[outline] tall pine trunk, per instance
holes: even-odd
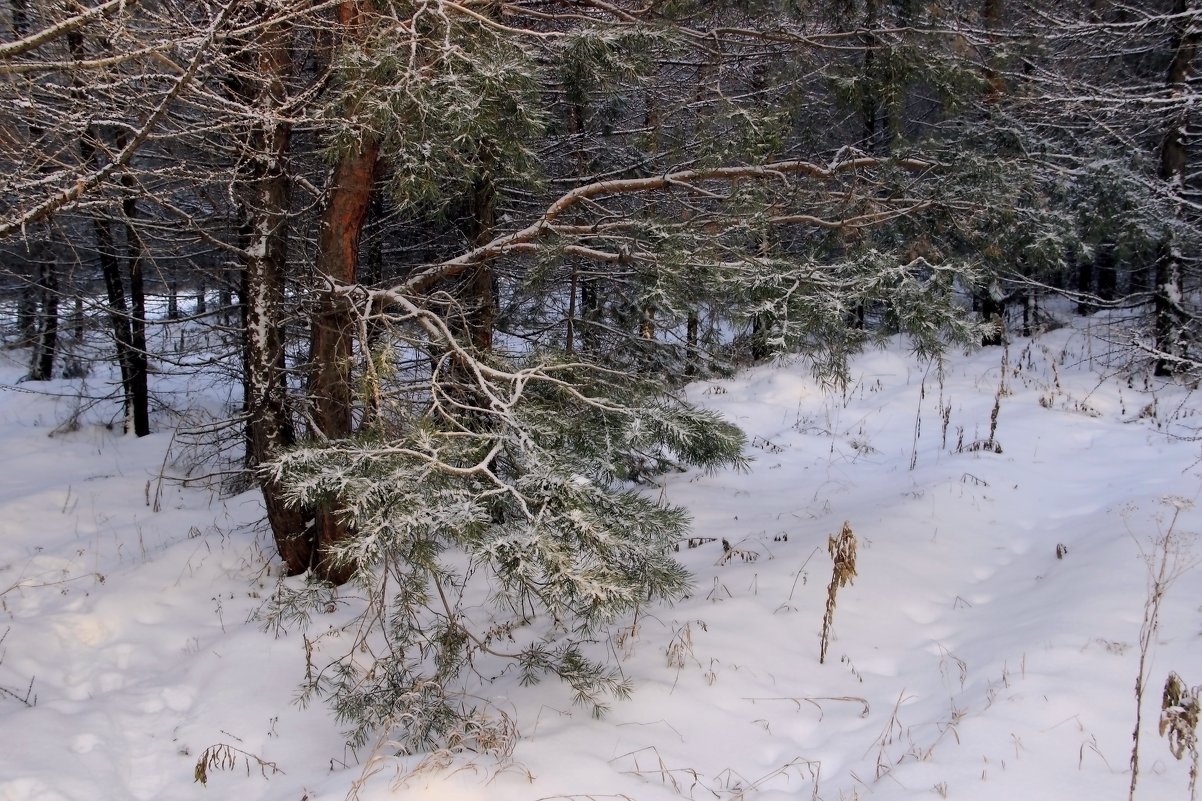
[[[358,245],[372,194],[378,159],[378,144],[369,136],[357,150],[343,155],[335,167],[334,179],[320,225],[316,268],[318,279],[328,283],[319,290],[318,310],[312,318],[311,347],[312,372],[309,387],[314,422],[321,436],[330,440],[346,438],[353,434],[353,378],[351,369],[355,331],[355,322],[350,301],[337,290],[337,285],[355,284],[358,262]],[[337,584],[344,583],[352,573],[350,566],[337,564],[330,558],[330,549],[347,538],[350,533],[335,503],[316,509],[315,530],[315,570],[319,577]]]
[[[130,313],[130,348],[128,353],[130,390],[129,395],[131,401],[133,428],[136,436],[141,437],[150,434],[149,414],[148,353],[146,335],[146,314],[143,267],[147,250],[135,224],[140,214],[134,192],[136,188],[133,177],[127,173],[120,180],[126,192],[122,202],[123,222],[125,237],[125,258],[129,283]],[[119,150],[126,145],[126,134],[119,130],[114,138]]]
[[[125,418],[127,422],[132,419],[133,400],[131,379],[132,367],[130,356],[132,349],[132,337],[123,279],[117,255],[115,240],[109,220],[95,217],[92,222],[97,253],[105,286],[107,303],[107,313],[116,351],[116,360],[120,370],[124,404]]]
[[[495,274],[490,260],[483,260],[469,273],[465,286],[464,309],[470,344],[477,353],[487,353],[492,350],[494,330],[498,308]],[[485,245],[493,236],[496,222],[495,201],[495,188],[490,177],[486,175],[475,181],[468,205],[468,237],[473,246]]]
[[[1006,308],[1005,297],[997,281],[993,280],[989,285],[976,293],[974,297],[974,306],[978,309],[985,326],[981,342],[982,346],[1001,346],[1005,341],[1005,324]],[[983,70],[983,75],[987,87],[983,102],[987,109],[998,102],[1005,91],[1005,83],[1000,73],[991,66],[987,64]],[[992,32],[997,30],[1001,23],[1003,0],[984,0],[981,11],[982,23],[992,39]]]
[[[1193,22],[1189,12],[1193,11],[1194,0],[1176,0],[1174,6],[1173,57],[1165,80],[1169,98],[1178,101],[1170,118],[1161,144],[1159,177],[1170,185],[1171,190],[1179,197],[1184,192],[1187,167],[1185,132],[1188,120],[1187,84],[1191,76],[1202,32]],[[1178,244],[1170,233],[1169,239],[1162,243],[1153,267],[1154,317],[1154,344],[1157,355],[1153,369],[1157,376],[1170,376],[1176,370],[1176,360],[1181,354],[1185,314],[1182,308],[1183,285],[1181,255]]]
[[[144,318],[145,313],[141,276],[141,242],[132,223],[138,212],[133,193],[133,178],[126,175],[122,181],[129,193],[122,204],[126,237],[124,256],[129,268],[130,299],[126,298],[126,282],[121,269],[121,259],[110,219],[101,216],[93,217],[92,228],[108,303],[107,311],[114,343],[116,361],[120,372],[126,434],[132,427],[136,437],[149,434],[149,399]],[[90,123],[85,129],[78,143],[82,164],[100,166],[106,151],[99,126]],[[78,30],[67,34],[68,47],[74,60],[84,60],[87,56],[84,37]],[[77,76],[71,94],[82,102],[86,102],[86,91]],[[119,133],[116,140],[116,147],[120,150],[125,134]]]
[[[357,282],[359,243],[373,195],[379,160],[379,144],[374,136],[366,132],[357,146],[341,155],[336,164],[318,230],[316,277],[327,285],[318,288],[318,308],[311,321],[311,374],[308,386],[314,420],[319,435],[329,440],[348,438],[353,432],[353,378],[351,367],[354,354],[355,320],[350,302],[336,287]],[[314,534],[314,571],[318,577],[336,584],[344,583],[354,571],[351,565],[336,563],[330,551],[352,535],[335,501],[315,509]],[[375,11],[368,0],[341,2],[337,8],[338,21],[346,37],[360,35],[367,16]]]
[[[252,46],[243,49],[249,70],[258,80],[241,80],[230,83],[239,99],[262,112],[246,139],[252,157],[245,160],[243,170],[249,198],[242,205],[242,241],[241,308],[244,333],[244,390],[248,460],[252,467],[268,461],[295,444],[295,432],[288,405],[283,309],[288,263],[290,184],[287,166],[291,129],[278,110],[286,100],[285,81],[292,70],[291,29],[281,24],[261,27]],[[260,484],[268,523],[288,576],[301,573],[313,566],[314,550],[303,510],[285,503],[281,487],[272,480]],[[255,8],[260,16],[270,12],[262,2]]]

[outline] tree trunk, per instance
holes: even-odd
[[[1076,289],[1078,293],[1077,310],[1077,315],[1088,315],[1094,310],[1094,305],[1088,299],[1094,292],[1094,265],[1091,259],[1083,257],[1078,260],[1076,275]]]
[[[585,274],[580,277],[580,333],[581,351],[587,354],[594,354],[599,350],[600,342],[598,332],[602,314],[601,282],[595,275]]]
[[[57,340],[58,320],[58,301],[55,268],[48,260],[53,257],[48,254],[42,255],[46,248],[38,247],[30,249],[35,273],[28,297],[23,294],[18,316],[23,337],[27,337],[31,344],[31,356],[29,378],[36,381],[47,380],[51,377]],[[28,3],[24,0],[12,0],[11,17],[13,31],[18,39],[27,36],[29,29]],[[40,129],[30,125],[31,134],[40,135]]]
[[[580,339],[580,351],[594,354],[598,347],[597,324],[601,319],[600,279],[592,273],[586,263],[573,267],[570,285],[570,293],[565,352],[570,354],[576,352],[576,339]],[[569,117],[569,130],[575,142],[574,157],[577,174],[584,176],[590,173],[590,160],[584,144],[587,113],[584,96],[578,94],[572,94]]]
[[[30,380],[43,381],[51,379],[57,348],[57,339],[59,324],[59,298],[57,266],[49,253],[44,258],[40,258],[37,264],[38,278],[36,286],[38,311],[36,318],[36,332],[31,355]]]
[[[135,193],[136,187],[133,176],[126,172],[120,180],[126,192],[122,204],[125,234],[125,258],[129,280],[130,314],[130,349],[128,355],[130,367],[130,394],[134,432],[135,436],[141,437],[149,434],[148,352],[146,338],[146,314],[143,269],[146,248],[134,223],[140,217]],[[127,145],[127,133],[119,129],[115,135],[115,143],[119,151]]]
[[[1181,303],[1182,270],[1180,253],[1176,251],[1175,243],[1170,240],[1163,243],[1154,265],[1154,336],[1157,355],[1154,364],[1154,374],[1163,377],[1172,375],[1177,369],[1177,359],[1180,355],[1182,334],[1181,327],[1182,314]]]
[[[81,294],[77,293],[74,298],[71,322],[73,333],[73,340],[77,343],[82,343],[84,336],[86,318],[83,305],[83,298]]]
[[[1176,18],[1173,39],[1173,56],[1166,79],[1169,96],[1178,102],[1169,119],[1161,145],[1159,177],[1170,185],[1171,190],[1179,196],[1183,193],[1187,166],[1185,132],[1189,105],[1185,97],[1202,33],[1202,29],[1197,28],[1188,14],[1192,9],[1193,0],[1175,0],[1173,13]],[[1184,314],[1180,303],[1183,293],[1181,256],[1177,244],[1171,237],[1163,243],[1154,265],[1154,344],[1158,355],[1153,366],[1156,376],[1168,376],[1176,370],[1176,358],[1181,355]]]
[[[96,219],[93,224],[102,271],[104,275],[118,363],[121,371],[125,407],[126,433],[132,420],[134,435],[141,437],[150,434],[149,417],[148,364],[145,331],[145,305],[142,274],[142,263],[145,253],[145,247],[134,225],[139,213],[136,200],[136,186],[133,176],[126,172],[120,182],[125,191],[121,206],[125,236],[124,258],[129,276],[129,305],[127,310],[124,288],[115,240],[106,220]],[[87,125],[80,140],[80,156],[84,165],[102,161],[101,132],[96,125]],[[72,31],[67,34],[68,48],[74,60],[86,59],[85,41],[81,32]],[[121,151],[128,142],[129,132],[123,128],[117,128],[114,137],[115,150]],[[71,94],[83,102],[87,98],[81,83],[75,78]]]
[[[242,70],[258,79],[233,79],[228,84],[238,100],[261,111],[260,119],[247,134],[246,145],[249,155],[242,163],[242,180],[248,189],[240,208],[242,257],[239,307],[244,337],[244,404],[246,416],[247,458],[250,468],[263,464],[295,444],[296,437],[287,399],[287,373],[283,310],[288,263],[289,219],[291,186],[287,163],[292,130],[277,111],[287,99],[285,82],[292,70],[291,28],[284,24],[266,24],[238,51]],[[281,487],[271,480],[260,484],[267,520],[287,575],[300,574],[314,566],[314,546],[304,511],[285,503]],[[228,286],[221,287],[223,318],[233,300]],[[259,19],[272,12],[264,2],[254,8]]]
[[[986,347],[1003,345],[1005,340],[1005,326],[1004,322],[1005,310],[1005,302],[999,298],[995,284],[979,294],[980,314],[987,328],[982,336],[982,346]]]
[[[699,338],[700,322],[699,315],[694,309],[688,312],[686,327],[686,362],[685,375],[691,377],[697,374],[699,358]]]
[[[132,419],[133,402],[131,377],[132,367],[130,356],[132,336],[130,330],[124,283],[116,253],[115,239],[108,220],[96,218],[91,222],[96,243],[96,247],[106,291],[108,315],[116,352],[116,359],[121,375],[121,383],[124,400],[125,434]]]
[[[129,433],[131,422],[137,430],[148,433],[148,393],[146,389],[145,353],[138,354],[135,347],[135,339],[115,237],[109,219],[93,217],[92,228],[108,303],[107,310],[115,348],[115,360],[120,370],[124,412],[124,433]],[[82,164],[99,166],[103,159],[102,134],[97,125],[88,125],[78,142]],[[68,48],[74,60],[83,60],[87,56],[83,34],[78,31],[67,33]],[[82,102],[86,101],[85,91],[77,77],[71,93]],[[136,420],[143,421],[143,428],[139,429]]]
[[[353,389],[351,368],[355,330],[353,311],[348,300],[336,291],[335,284],[353,284],[357,277],[359,241],[370,204],[379,161],[379,144],[373,135],[366,134],[357,148],[343,154],[338,160],[319,227],[316,270],[318,278],[330,284],[319,290],[319,307],[312,320],[311,343],[312,372],[309,387],[314,422],[321,436],[331,440],[349,437],[353,430]],[[344,583],[353,572],[353,565],[335,563],[330,550],[349,537],[351,532],[341,518],[336,504],[328,504],[315,510],[315,572],[318,577],[336,584]],[[338,7],[338,20],[345,29],[357,28],[372,8],[369,2],[343,2]]]
[[[495,274],[490,261],[484,260],[468,273],[461,299],[468,337],[472,349],[479,353],[487,353],[492,350],[494,330],[498,308]],[[495,201],[495,188],[491,179],[487,175],[477,180],[469,199],[467,224],[469,240],[472,246],[479,246],[487,243],[493,236],[496,222]]]
[[[32,344],[36,338],[37,326],[37,303],[36,284],[32,279],[21,288],[17,307],[17,325],[20,341],[24,344]]]
[[[268,159],[251,163],[252,185],[256,198],[246,229],[247,253],[243,260],[243,305],[245,324],[245,397],[251,465],[260,465],[295,444],[295,435],[287,404],[287,384],[282,311],[287,267],[288,218],[290,185],[282,160],[287,150],[290,132],[285,124],[265,123],[251,135],[259,153],[270,154]],[[302,510],[284,504],[280,486],[269,480],[261,486],[269,525],[288,576],[304,572],[312,565],[313,549]]]
[[[997,102],[1006,91],[1005,82],[1003,76],[991,66],[987,65],[983,71],[983,76],[988,87],[985,102],[989,104]],[[982,17],[984,26],[987,31],[995,31],[1000,27],[1003,10],[1003,0],[984,0],[982,10]]]
[[[989,286],[975,293],[974,302],[979,310],[986,327],[980,343],[983,347],[1003,345],[1005,337],[1005,301],[994,279]],[[982,102],[987,108],[997,103],[1005,91],[1004,80],[999,72],[992,67],[987,57],[982,73],[987,87]],[[992,34],[1000,25],[1002,13],[1002,0],[983,0],[981,15],[983,25],[992,43],[993,38]],[[992,115],[992,110],[986,114]]]
[[[28,6],[28,0],[11,0],[11,18],[13,31],[16,39],[19,40],[28,35],[29,29]]]
[[[1095,255],[1094,267],[1096,271],[1098,297],[1105,301],[1114,301],[1118,294],[1118,271],[1117,256],[1113,244],[1102,244]]]
[[[765,313],[760,313],[755,315],[752,321],[751,344],[751,356],[754,361],[763,361],[772,355],[768,340],[771,330],[771,318]]]
[[[861,101],[861,119],[864,151],[871,155],[881,155],[885,150],[885,138],[882,134],[881,99],[882,87],[881,83],[882,77],[877,65],[878,57],[877,50],[880,44],[877,32],[880,22],[880,10],[881,0],[865,0],[865,24],[861,39],[863,50],[863,76],[866,88]]]

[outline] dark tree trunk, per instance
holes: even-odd
[[[448,324],[459,345],[472,354],[485,357],[493,349],[493,338],[498,310],[497,287],[492,260],[485,259],[474,265],[455,280],[454,290],[457,307],[450,310]],[[452,354],[445,373],[439,376],[440,387],[460,408],[460,423],[480,430],[491,425],[485,411],[489,400],[479,393],[474,371],[457,354]],[[495,189],[490,178],[486,175],[477,180],[465,202],[461,228],[470,245],[477,246],[487,243],[493,236],[495,228]]]
[[[48,260],[52,258],[43,247],[31,248],[31,259],[34,263],[34,278],[27,294],[23,293],[18,308],[18,323],[22,336],[32,345],[29,378],[36,381],[47,380],[51,377],[57,340],[58,314],[57,276],[54,267]],[[11,18],[13,31],[18,39],[29,34],[28,0],[11,0]],[[31,126],[31,134],[40,134],[40,130]]]
[[[84,337],[86,316],[85,318],[82,295],[76,293],[73,303],[73,309],[71,317],[71,323],[73,330],[73,338],[76,343],[81,343]]]
[[[219,289],[219,318],[223,325],[228,325],[232,322],[233,303],[233,293],[229,285],[223,280],[222,284]]]
[[[883,88],[881,71],[878,65],[879,58],[877,49],[881,46],[877,31],[880,24],[881,0],[865,0],[865,23],[861,41],[863,49],[863,77],[867,88],[861,101],[862,105],[860,112],[865,152],[871,155],[879,155],[885,152],[886,148],[881,109]]]
[[[997,102],[1005,93],[1006,89],[1004,78],[1000,72],[992,67],[987,65],[983,71],[983,76],[988,87],[985,102],[989,104]],[[1004,0],[984,0],[982,8],[982,20],[987,31],[996,31],[1001,25],[1003,10]]]
[[[35,283],[31,281],[22,288],[18,299],[17,314],[17,324],[20,340],[26,344],[32,344],[36,338],[37,328],[37,292]]]
[[[1154,363],[1154,374],[1162,377],[1171,375],[1177,370],[1181,347],[1181,331],[1182,313],[1180,299],[1182,280],[1180,254],[1176,252],[1172,241],[1166,241],[1162,246],[1154,265],[1154,329],[1155,347],[1158,354]]]
[[[147,368],[145,346],[144,323],[134,324],[140,304],[127,305],[124,278],[114,235],[107,220],[95,219],[92,224],[97,243],[97,251],[105,284],[108,303],[108,313],[116,350],[116,358],[121,374],[125,404],[126,432],[131,424],[137,437],[149,434]],[[127,260],[130,264],[131,286],[135,275],[140,278],[140,268],[136,265],[137,257],[131,258],[127,250]],[[140,280],[137,284],[140,291]]]
[[[579,280],[580,276],[579,268],[573,264],[570,277],[568,299],[569,304],[566,315],[564,352],[569,355],[575,353],[576,322]]]
[[[768,340],[771,327],[771,318],[766,314],[756,314],[752,321],[751,346],[751,355],[753,360],[758,361],[766,359],[772,355]]]
[[[1100,247],[1095,256],[1095,266],[1097,281],[1097,293],[1099,298],[1104,301],[1114,301],[1118,294],[1118,273],[1117,256],[1113,246],[1105,245]]]
[[[498,308],[496,279],[491,261],[485,260],[478,264],[467,274],[461,298],[465,324],[472,349],[481,354],[491,352],[493,345],[493,337]],[[485,244],[492,238],[496,223],[495,200],[495,188],[490,177],[485,176],[477,180],[469,199],[467,225],[468,238],[473,247]]]
[[[20,39],[28,35],[29,29],[28,6],[28,0],[11,0],[11,18],[13,31],[16,39]]]
[[[99,217],[93,218],[93,230],[108,302],[108,312],[121,379],[124,403],[125,433],[129,432],[131,422],[136,436],[149,435],[149,399],[145,334],[145,312],[141,273],[143,246],[133,224],[138,215],[133,177],[127,174],[120,180],[126,193],[122,203],[125,234],[124,258],[128,267],[130,296],[127,306],[125,283],[121,270],[121,259],[109,220]],[[79,144],[81,163],[98,165],[103,161],[102,133],[96,125],[88,125],[84,131]],[[82,60],[87,56],[83,34],[77,31],[67,33],[68,48],[74,60]],[[127,141],[128,133],[122,129],[114,136],[116,149],[120,150]],[[87,99],[83,87],[76,81],[72,89],[73,95],[82,101]]]
[[[1078,261],[1076,275],[1076,289],[1079,295],[1077,303],[1077,314],[1086,315],[1092,313],[1095,307],[1088,299],[1095,292],[1094,281],[1094,264],[1089,258],[1082,258]]]
[[[36,381],[44,381],[52,378],[54,361],[56,356],[59,324],[59,296],[57,266],[48,253],[45,258],[39,259],[37,266],[38,274],[37,288],[38,310],[36,321],[36,333],[31,356],[30,379]]]
[[[131,362],[132,338],[123,278],[116,252],[115,239],[108,220],[96,218],[92,223],[98,257],[106,291],[108,317],[116,351],[116,360],[120,370],[125,409],[126,433],[132,416],[133,401],[131,376],[133,367]]]
[[[1170,97],[1178,99],[1178,107],[1170,116],[1161,146],[1159,175],[1177,195],[1183,192],[1187,167],[1187,151],[1185,139],[1188,105],[1184,97],[1202,35],[1202,30],[1195,26],[1188,14],[1193,4],[1190,0],[1175,0],[1173,13],[1176,18],[1173,45],[1173,58],[1165,81]],[[1176,359],[1181,355],[1184,315],[1181,302],[1183,292],[1181,256],[1176,243],[1170,239],[1161,246],[1154,265],[1153,289],[1154,293],[1154,335],[1157,354],[1153,370],[1157,376],[1171,375],[1177,367]]]
[[[576,339],[580,339],[580,350],[586,353],[595,352],[598,346],[596,323],[600,320],[599,279],[589,271],[588,264],[573,266],[570,285],[570,293],[565,350],[569,354],[576,351]],[[571,94],[568,122],[570,132],[575,142],[574,157],[577,174],[587,176],[590,172],[590,160],[585,145],[585,133],[587,113],[586,100],[582,93],[575,91]]]
[[[580,282],[580,332],[581,350],[586,353],[595,353],[599,348],[598,324],[602,316],[602,306],[600,282],[596,275],[581,275]]]
[[[1004,344],[1005,338],[1005,301],[998,298],[998,293],[994,287],[990,287],[979,294],[980,313],[986,329],[982,336],[982,346],[999,346]]]
[[[126,173],[121,180],[125,193],[122,203],[125,234],[125,258],[129,280],[130,310],[130,393],[134,433],[138,438],[150,434],[149,416],[148,355],[146,336],[146,314],[143,266],[146,249],[135,224],[140,215],[135,194],[136,188],[133,176]],[[126,147],[127,132],[118,130],[115,136],[115,143],[118,149]]]
[[[687,316],[686,331],[686,365],[685,372],[687,376],[693,376],[697,373],[699,358],[699,341],[700,319],[696,311],[690,311]]]
[[[268,112],[247,134],[247,150],[253,155],[242,163],[247,197],[242,203],[240,240],[243,248],[239,308],[244,336],[244,399],[248,466],[255,467],[271,460],[296,443],[296,438],[287,398],[287,378],[283,306],[288,263],[290,192],[291,186],[286,162],[290,144],[290,126],[270,112],[286,101],[285,81],[292,70],[291,31],[286,25],[277,24],[261,27],[253,43],[239,50],[245,70],[259,80],[233,80],[229,85],[238,100]],[[314,544],[304,511],[285,503],[281,486],[271,480],[260,484],[267,520],[287,575],[301,574],[314,565]],[[229,286],[221,286],[221,301],[223,318],[233,303]],[[271,13],[262,2],[255,8],[260,17]]]

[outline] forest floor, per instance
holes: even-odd
[[[1177,762],[1156,730],[1168,672],[1202,685],[1202,597],[1199,588],[1202,398],[1176,383],[1126,371],[1098,321],[1085,321],[999,348],[950,354],[941,368],[916,362],[901,343],[856,358],[846,390],[823,389],[800,362],[762,366],[688,388],[693,400],[722,412],[748,434],[749,472],[665,475],[649,492],[692,510],[696,536],[678,554],[696,578],[690,598],[617,624],[592,647],[633,681],[634,695],[595,720],[555,680],[523,688],[512,671],[480,683],[481,705],[510,717],[521,737],[510,755],[444,754],[392,757],[386,745],[353,754],[325,706],[293,703],[306,668],[306,642],[335,631],[338,613],[308,631],[266,632],[255,618],[280,578],[255,492],[221,498],[199,475],[201,454],[173,434],[173,417],[160,410],[155,435],[138,440],[110,427],[112,408],[80,406],[80,380],[21,384],[23,351],[0,357],[0,801],[182,800],[309,801],[344,798],[354,786],[363,801],[532,801],[539,799],[842,801],[847,799],[1005,801],[1127,797],[1137,704],[1133,688],[1146,657],[1137,799],[1188,799],[1188,762]],[[857,541],[855,581],[836,590],[826,663],[818,660],[833,568],[827,540],[847,523]],[[162,376],[159,388],[178,410],[215,394],[200,379]],[[1150,605],[1149,581],[1166,562],[1160,604]],[[207,765],[207,785],[194,781],[198,760]]]

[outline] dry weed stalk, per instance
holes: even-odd
[[[690,659],[700,666],[700,662],[696,658],[693,647],[692,622],[688,622],[673,634],[666,651],[668,665],[679,670],[683,669]],[[704,631],[709,631],[704,621],[697,620],[699,627]]]
[[[1202,705],[1199,698],[1202,694],[1202,686],[1189,687],[1176,672],[1169,672],[1163,692],[1161,715],[1159,725],[1159,734],[1168,738],[1170,751],[1176,759],[1181,760],[1188,751],[1191,759],[1189,774],[1189,791],[1191,801],[1195,801],[1199,766],[1199,756],[1197,730]]]
[[[962,450],[973,452],[979,452],[983,451],[1002,454],[1002,447],[996,437],[1002,397],[1009,397],[1012,393],[1006,382],[1009,366],[1008,344],[1003,341],[1003,347],[1000,378],[998,387],[995,392],[994,401],[990,416],[989,435],[987,439],[975,441]],[[961,452],[962,448],[958,444],[956,452]]]
[[[799,696],[769,697],[755,696],[757,697],[743,697],[742,700],[749,701],[753,704],[760,702],[772,702],[783,701],[793,703],[799,712],[803,707],[803,702],[811,705],[818,710],[820,723],[824,718],[825,714],[823,707],[819,702],[824,701],[848,702],[861,705],[860,718],[867,718],[870,713],[870,706],[868,700],[862,697],[854,696],[826,696],[804,697]]]
[[[875,773],[874,781],[878,781],[890,772],[895,765],[900,763],[904,755],[894,762],[891,761],[892,757],[886,754],[886,750],[906,732],[899,719],[900,706],[909,699],[904,693],[904,689],[899,695],[889,718],[882,732],[873,744],[877,749]]]
[[[1170,496],[1161,500],[1174,511],[1168,524],[1154,541],[1152,553],[1142,552],[1148,571],[1148,583],[1142,624],[1140,629],[1138,670],[1134,689],[1136,710],[1130,766],[1131,772],[1128,801],[1134,801],[1140,768],[1139,753],[1143,698],[1147,683],[1149,653],[1159,627],[1159,615],[1162,603],[1170,586],[1192,566],[1184,557],[1186,546],[1176,528],[1181,512],[1192,507],[1192,502],[1184,498]],[[1194,782],[1191,775],[1191,790]]]
[[[244,764],[248,777],[256,766],[265,778],[272,775],[285,773],[277,765],[254,754],[225,743],[217,743],[204,749],[194,766],[194,783],[200,783],[207,786],[210,771],[226,771],[235,769],[239,764]]]
[[[853,582],[856,573],[856,563],[857,541],[849,523],[845,521],[839,537],[831,536],[828,540],[828,550],[833,560],[833,571],[828,590],[820,643],[820,664],[824,663],[829,644],[829,640],[838,589]]]
[[[726,798],[730,801],[747,801],[776,782],[791,785],[794,779],[811,782],[809,801],[819,801],[818,791],[821,778],[821,762],[798,757],[787,762],[755,779],[751,780],[730,768],[724,769],[711,777],[692,767],[670,768],[655,746],[647,746],[611,759],[610,764],[626,761],[633,763],[633,768],[621,772],[647,779],[656,778],[678,796],[691,799],[702,797]],[[557,799],[628,797],[624,796],[556,796],[537,800],[546,801]],[[652,764],[647,765],[648,753],[652,758]]]
[[[693,789],[706,786],[699,772],[692,767],[676,768],[669,767],[655,746],[646,746],[608,760],[612,765],[621,760],[628,760],[633,764],[633,768],[621,772],[645,778],[658,776],[661,783],[670,788],[675,794],[683,796],[686,791],[691,798]],[[641,754],[646,762],[646,753],[650,753],[654,760],[653,766],[645,767],[640,761]],[[687,777],[683,780],[689,782],[687,789],[679,777]]]

